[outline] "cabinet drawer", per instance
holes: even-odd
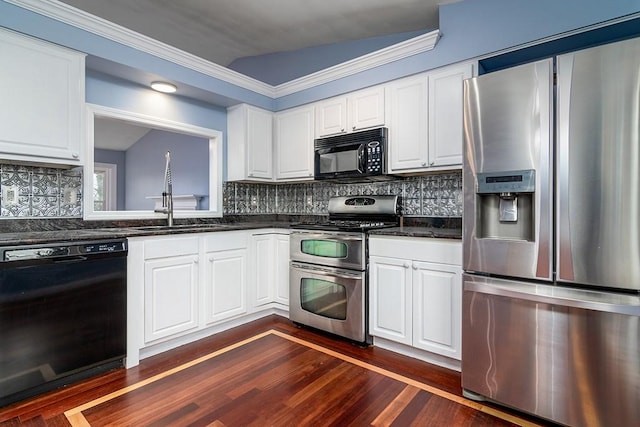
[[[369,242],[369,254],[372,256],[378,256],[428,262],[456,265],[462,265],[462,244],[460,240],[428,238],[404,238],[380,236],[371,236]]]
[[[244,231],[231,231],[229,232],[225,232],[207,233],[204,238],[205,242],[205,251],[208,252],[226,250],[248,248],[248,233]]]
[[[199,251],[198,237],[172,237],[168,238],[150,239],[146,241],[144,246],[145,260],[159,258],[193,254],[197,255]]]

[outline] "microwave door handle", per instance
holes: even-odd
[[[364,144],[362,144],[358,147],[357,152],[357,164],[358,172],[362,174],[363,172],[364,174],[364,167],[366,163],[366,161],[364,149]]]

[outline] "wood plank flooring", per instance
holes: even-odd
[[[296,326],[276,315],[266,318],[142,361],[141,365],[130,370],[120,369],[0,410],[0,426],[266,426],[441,426],[491,426],[540,425],[541,421],[461,398],[460,377],[457,373],[374,347],[362,348],[342,340]]]

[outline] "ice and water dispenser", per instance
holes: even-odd
[[[534,208],[535,192],[535,169],[495,172],[477,172],[476,207],[476,237],[481,238],[534,241],[535,232],[535,212]]]

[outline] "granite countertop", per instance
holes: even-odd
[[[373,230],[368,233],[372,236],[389,236],[410,237],[433,238],[460,239],[462,238],[462,228],[442,228],[426,226],[399,226],[401,227],[396,227]]]
[[[76,229],[37,231],[25,231],[4,233],[0,233],[0,246],[37,244],[66,241],[80,241],[114,239],[149,236],[193,233],[259,229],[264,228],[289,228],[290,223],[286,222],[275,221],[273,222],[242,222],[211,224],[193,224],[177,225],[172,227],[162,226],[143,226]]]
[[[132,223],[128,222],[99,224],[94,228],[85,228],[86,222],[67,222],[57,223],[53,221],[46,224],[39,222],[34,225],[23,223],[24,229],[10,229],[0,233],[0,246],[38,244],[56,242],[98,240],[165,235],[273,228],[289,229],[293,223],[309,222],[313,219],[301,217],[295,219],[272,216],[246,218],[242,217],[232,218],[222,222],[179,224],[169,227],[165,225]],[[429,219],[425,220],[406,220],[403,226],[370,231],[370,235],[404,236],[411,237],[461,239],[461,225],[458,220]]]

